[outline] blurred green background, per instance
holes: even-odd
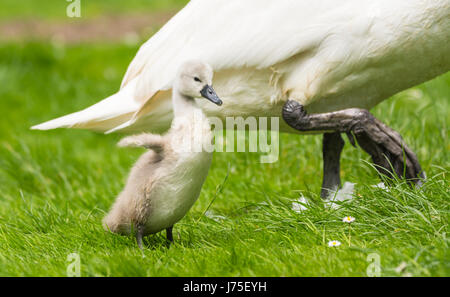
[[[134,239],[105,233],[101,226],[101,220],[124,184],[129,169],[142,150],[119,150],[115,145],[120,136],[68,130],[45,132],[29,131],[30,126],[84,108],[117,91],[122,77],[140,45],[188,1],[118,0],[81,0],[82,18],[70,19],[66,17],[67,1],[23,1],[2,0],[0,4],[0,171],[0,276],[64,276],[68,265],[67,256],[76,252],[81,256],[81,275],[86,276],[367,276],[367,257],[374,253],[380,256],[383,276],[448,276],[450,269],[448,229],[449,209],[449,146],[448,138],[450,87],[449,74],[395,96],[373,109],[374,114],[403,135],[406,141],[417,154],[430,179],[422,190],[412,189],[399,181],[390,191],[373,188],[380,181],[367,155],[347,144],[342,161],[342,180],[357,183],[354,201],[335,210],[325,208],[319,197],[322,169],[320,136],[281,135],[280,162],[273,164],[259,164],[259,154],[215,154],[212,168],[199,200],[190,213],[175,228],[175,245],[168,250],[162,234],[147,239],[148,250],[142,252],[137,249]],[[311,208],[302,214],[292,210],[292,204],[302,193],[312,202]],[[347,214],[357,218],[350,231],[341,221]],[[339,240],[344,244],[336,250],[327,246],[328,240]]]
[[[129,0],[125,1],[121,0],[80,0],[82,12],[82,18],[94,18],[106,15],[114,15],[127,13],[131,14],[170,10],[177,10],[181,8],[190,1],[184,0]],[[46,20],[62,20],[67,18],[66,11],[68,5],[74,1],[60,0],[49,0],[45,1],[25,0],[18,1],[12,0],[2,0],[0,14],[2,20],[12,19],[35,18]]]

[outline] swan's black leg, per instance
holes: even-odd
[[[166,234],[167,240],[171,243],[173,243],[174,239],[173,241],[173,227],[168,228],[166,230]]]
[[[341,136],[341,133],[337,132],[333,133],[325,133],[323,140],[323,162],[324,166],[322,191],[320,196],[325,199],[329,197],[331,192],[332,193],[336,191],[341,188],[340,169],[340,159],[343,148],[345,143]]]
[[[143,249],[143,236],[144,234],[143,229],[144,229],[142,225],[138,225],[136,228],[136,239],[138,246],[142,251]]]
[[[343,133],[347,133],[352,141],[354,136],[362,149],[371,155],[373,161],[379,173],[391,177],[396,175],[400,178],[405,178],[410,182],[420,185],[425,177],[417,158],[413,151],[406,145],[399,133],[393,130],[374,117],[369,111],[361,109],[349,109],[335,112],[320,114],[307,114],[302,105],[295,101],[288,101],[283,108],[283,118],[290,126],[300,131],[333,131]]]

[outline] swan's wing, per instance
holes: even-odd
[[[330,4],[335,7],[340,7],[330,0],[308,1],[274,0],[192,0],[183,10],[174,17],[156,34],[146,43],[142,46],[129,68],[123,80],[122,87],[126,86],[130,81],[137,79],[135,94],[135,100],[143,104],[130,122],[124,124],[113,130],[119,130],[131,125],[141,116],[151,109],[152,97],[160,91],[170,89],[178,67],[186,60],[198,59],[210,64],[215,71],[242,67],[267,68],[284,61],[295,55],[312,50],[319,45],[322,39],[326,37],[326,31],[329,25],[323,26],[313,18],[326,18],[324,10]]]
[[[136,87],[137,80],[134,80],[119,92],[84,110],[55,119],[32,127],[33,130],[50,130],[58,128],[75,128],[86,129],[100,132],[104,132],[118,126],[131,119],[141,105],[136,102],[133,98],[134,91]]]
[[[149,61],[152,56],[154,57],[159,56],[163,57],[166,53],[168,49],[172,48],[171,46],[166,44],[174,41],[170,39],[176,35],[177,30],[183,22],[187,21],[191,9],[190,7],[194,1],[190,1],[185,8],[180,11],[161,28],[156,34],[140,47],[138,52],[133,60],[130,64],[122,81],[121,88],[123,88],[132,80],[139,76],[146,67],[150,65]]]

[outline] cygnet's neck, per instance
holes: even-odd
[[[177,117],[183,116],[189,113],[191,113],[195,111],[201,110],[197,105],[195,99],[188,96],[181,94],[178,90],[174,89],[173,92],[173,96],[172,100],[173,102],[174,116]]]

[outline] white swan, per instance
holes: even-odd
[[[201,59],[212,66],[216,74],[215,88],[222,96],[225,105],[221,108],[205,106],[207,114],[221,117],[242,115],[247,116],[269,116],[280,115],[281,109],[279,103],[291,99],[300,102],[311,112],[325,112],[354,107],[369,109],[395,93],[435,77],[450,70],[450,0],[348,0],[344,1],[326,0],[307,1],[303,0],[193,0],[174,17],[140,49],[123,79],[122,88],[118,93],[83,111],[33,127],[42,130],[61,128],[80,128],[105,132],[121,126],[133,131],[149,130],[159,132],[169,129],[172,117],[170,89],[180,63],[189,59]]]
[[[33,129],[46,130],[58,128],[79,128],[105,132],[119,131],[130,132],[144,131],[163,132],[169,128],[173,115],[170,101],[171,87],[178,67],[184,60],[199,59],[211,65],[215,72],[215,88],[224,102],[222,108],[201,104],[207,115],[223,118],[230,116],[281,116],[284,104],[290,100],[300,103],[309,113],[324,113],[352,108],[369,109],[398,92],[447,72],[450,68],[450,0],[314,0],[193,0],[139,49],[124,78],[121,90],[116,94],[85,110],[33,127]],[[281,125],[281,131],[294,132],[289,126],[294,126],[299,134],[305,131],[292,123]],[[332,130],[350,132],[350,127],[339,130],[331,126]],[[287,108],[285,118],[293,111]],[[309,129],[318,132],[322,129]]]

